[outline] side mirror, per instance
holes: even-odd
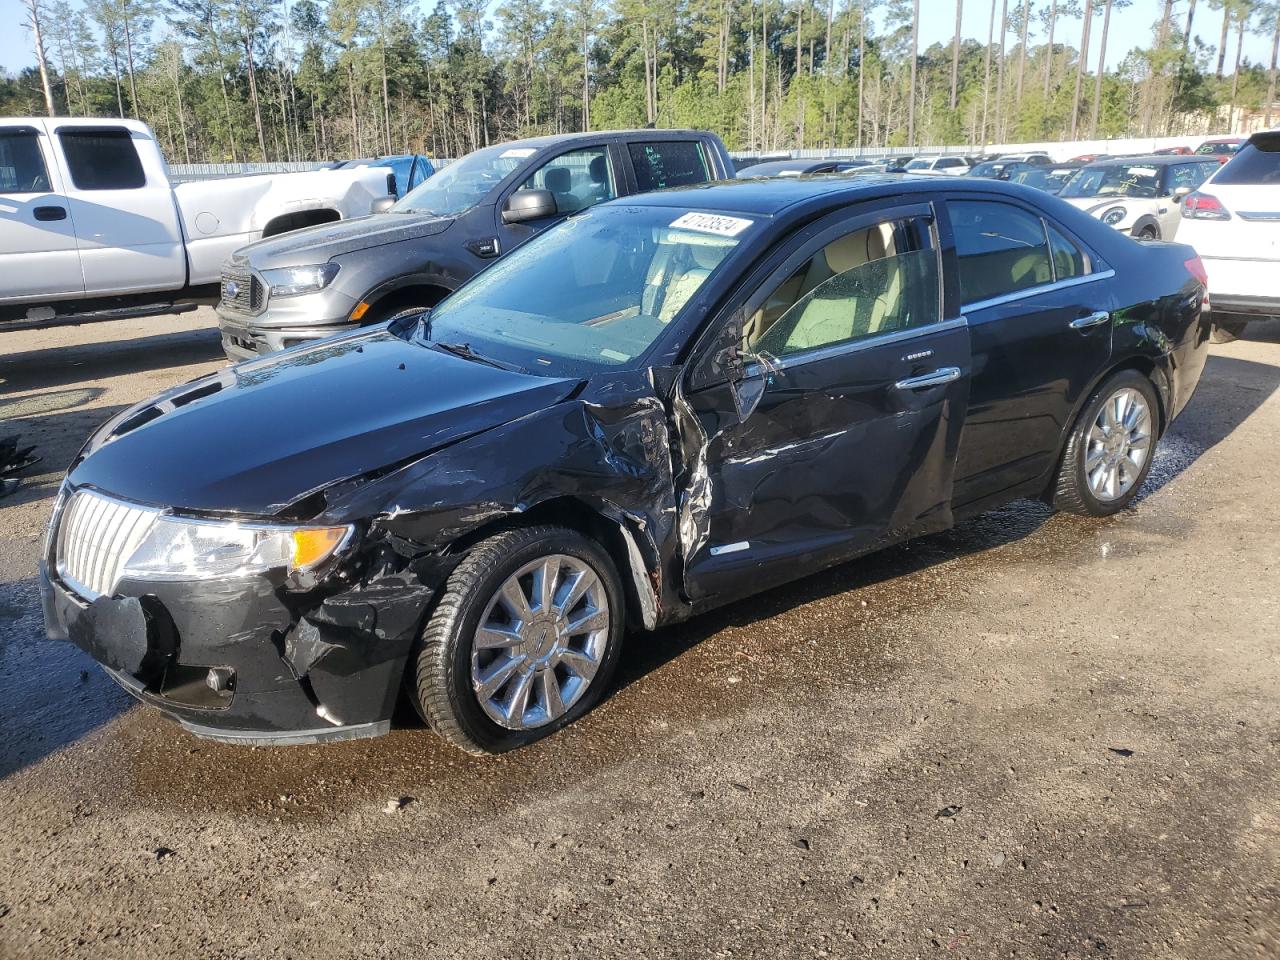
[[[510,224],[527,222],[555,216],[558,211],[556,200],[551,191],[543,189],[516,190],[505,202],[502,212],[503,222]]]
[[[734,316],[719,331],[696,362],[690,378],[690,384],[693,389],[700,389],[727,381],[739,420],[744,421],[752,414],[762,398],[766,383],[764,375],[765,364],[761,358],[743,356],[741,351],[742,335],[742,317]],[[755,363],[757,367],[748,374],[747,363]]]
[[[1175,203],[1179,203],[1192,192],[1192,188],[1185,186],[1181,186],[1174,189],[1172,196]]]
[[[375,199],[371,204],[370,213],[374,215],[382,214],[388,212],[393,206],[397,202],[397,198],[393,196],[386,196]]]

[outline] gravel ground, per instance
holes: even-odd
[[[1141,502],[1112,520],[1085,521],[1022,503],[655,635],[634,637],[613,695],[575,727],[518,754],[483,760],[452,752],[406,715],[387,738],[311,748],[248,749],[203,743],[133,702],[72,647],[43,640],[34,580],[39,539],[60,472],[90,429],[124,405],[221,364],[210,313],[0,336],[0,420],[42,447],[42,472],[0,509],[0,957],[856,957],[1211,958],[1280,956],[1280,526],[1274,503],[1280,454],[1280,324],[1214,350],[1197,397],[1166,439]]]

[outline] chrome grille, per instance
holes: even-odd
[[[259,280],[250,271],[231,268],[223,271],[221,283],[221,298],[223,304],[240,313],[257,313],[263,308],[263,289]]]
[[[113,595],[125,563],[145,538],[159,514],[158,510],[141,507],[82,490],[75,493],[67,502],[60,518],[55,556],[57,574],[65,583],[88,600]]]

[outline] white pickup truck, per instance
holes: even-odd
[[[216,298],[221,264],[234,250],[261,238],[304,227],[369,214],[373,201],[394,194],[393,173],[375,167],[247,177],[171,184],[162,154],[149,128],[137,121],[51,118],[0,118],[0,330],[72,323],[171,310],[178,306]]]

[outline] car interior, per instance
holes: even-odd
[[[744,325],[744,340],[747,353],[782,357],[927,322],[937,319],[937,264],[925,220],[874,224],[832,241],[791,274],[769,296]]]

